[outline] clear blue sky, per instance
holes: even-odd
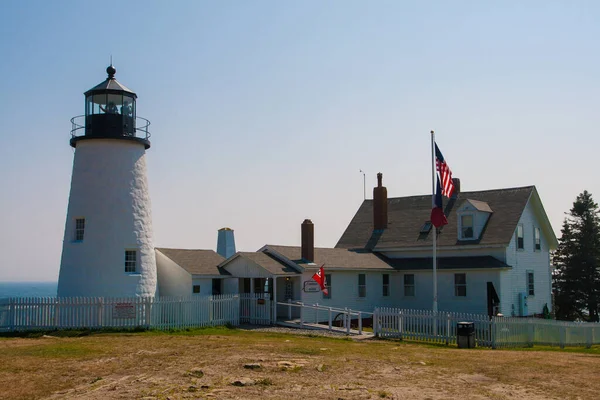
[[[313,219],[317,246],[334,246],[363,199],[361,168],[367,172],[368,193],[376,182],[376,172],[382,172],[390,197],[430,193],[430,130],[436,130],[438,143],[464,191],[536,184],[557,236],[565,214],[578,194],[586,188],[600,201],[600,185],[595,168],[600,120],[600,2],[532,1],[485,2],[481,1],[326,1],[133,1],[111,2],[3,0],[0,4],[0,244],[0,280],[57,280],[73,158],[69,144],[70,118],[84,112],[83,92],[104,80],[110,54],[117,69],[117,79],[138,93],[138,115],[151,119],[152,147],[147,154],[156,246],[215,249],[218,228],[234,228],[238,250],[253,251],[265,244],[299,245],[302,219]]]

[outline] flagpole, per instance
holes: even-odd
[[[437,294],[437,268],[436,261],[437,251],[436,247],[437,233],[437,228],[434,226],[432,226],[433,232],[433,296],[433,312],[437,313],[438,309]],[[435,134],[433,130],[431,132],[431,146],[432,158],[431,162],[432,168],[432,207],[435,207],[436,183],[436,173],[435,150]]]

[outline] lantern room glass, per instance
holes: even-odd
[[[124,94],[119,94],[104,93],[87,96],[86,99],[86,103],[85,116],[105,114],[119,114],[128,117],[135,118],[135,97]]]

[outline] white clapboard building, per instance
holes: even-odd
[[[382,306],[431,310],[433,297],[432,256],[431,195],[388,199],[380,178],[372,200],[365,200],[348,226],[335,248],[314,248],[314,223],[306,219],[302,225],[302,242],[300,246],[265,245],[255,253],[239,252],[229,257],[210,258],[203,255],[206,250],[157,249],[160,291],[164,294],[267,293],[276,302],[298,301],[330,307],[369,311]],[[556,247],[557,241],[534,186],[460,193],[460,182],[455,179],[455,196],[447,200],[445,210],[449,223],[438,234],[438,310],[494,315],[529,316],[551,310],[551,278],[550,251]],[[172,269],[175,264],[187,272],[185,284],[177,285],[178,291],[168,291],[162,279],[163,255]],[[329,293],[326,297],[315,285],[310,277],[324,264]],[[288,317],[288,307],[280,304],[274,312],[280,318]],[[197,263],[190,266],[191,254],[196,254]]]

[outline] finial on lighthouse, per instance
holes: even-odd
[[[109,67],[107,67],[106,71],[108,75],[108,79],[114,79],[114,75],[116,74],[116,68],[112,65],[112,61]]]

